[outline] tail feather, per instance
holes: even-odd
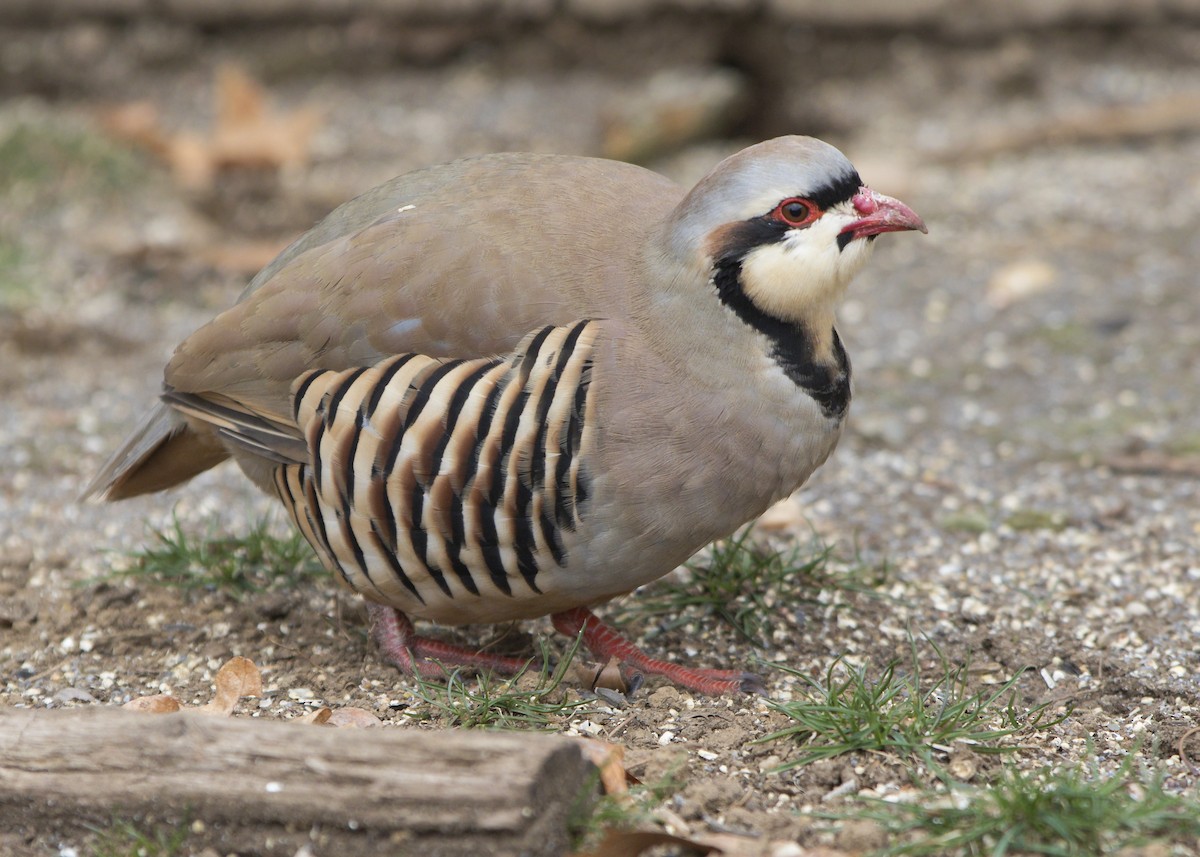
[[[146,415],[124,443],[105,463],[83,492],[81,499],[96,498],[113,501],[162,490],[183,482],[223,461],[230,454],[211,431],[197,431],[179,414],[161,402]]]

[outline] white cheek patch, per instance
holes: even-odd
[[[741,280],[743,291],[761,310],[775,317],[796,321],[831,315],[849,282],[865,264],[870,254],[871,242],[854,239],[842,251],[835,240],[848,219],[827,214],[806,229],[793,230],[780,242],[760,247],[750,252],[742,261]]]

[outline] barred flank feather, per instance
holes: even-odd
[[[445,360],[410,354],[391,357],[372,366],[340,372],[315,370],[299,378],[293,388],[295,415],[309,452],[308,464],[282,464],[276,471],[275,488],[295,522],[328,566],[363,595],[396,606],[446,599],[541,592],[538,576],[548,567],[567,565],[566,534],[575,530],[587,508],[589,478],[587,464],[594,437],[590,380],[597,323],[584,319],[569,326],[543,328],[529,335],[507,359]]]

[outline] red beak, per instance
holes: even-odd
[[[913,230],[927,233],[928,229],[921,218],[910,208],[900,201],[876,192],[864,186],[858,192],[852,199],[855,209],[864,216],[845,227],[840,234],[845,235],[849,234],[854,239],[873,236],[888,232]]]

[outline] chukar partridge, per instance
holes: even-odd
[[[112,500],[167,489],[232,456],[252,482],[279,498],[328,570],[368,600],[383,654],[403,670],[437,676],[437,661],[517,670],[525,661],[476,652],[415,635],[409,617],[451,624],[506,621],[550,614],[558,631],[582,635],[592,652],[708,695],[762,687],[755,675],[689,667],[650,658],[594,616],[588,608],[652,581],[797,489],[835,448],[850,400],[850,365],[835,328],[835,308],[879,233],[926,228],[907,205],[869,189],[840,151],[816,139],[792,136],[756,144],[722,161],[689,192],[640,167],[598,159],[524,154],[487,155],[406,174],[342,205],[255,276],[237,303],[183,341],[166,367],[162,400],[98,474],[85,493]]]

